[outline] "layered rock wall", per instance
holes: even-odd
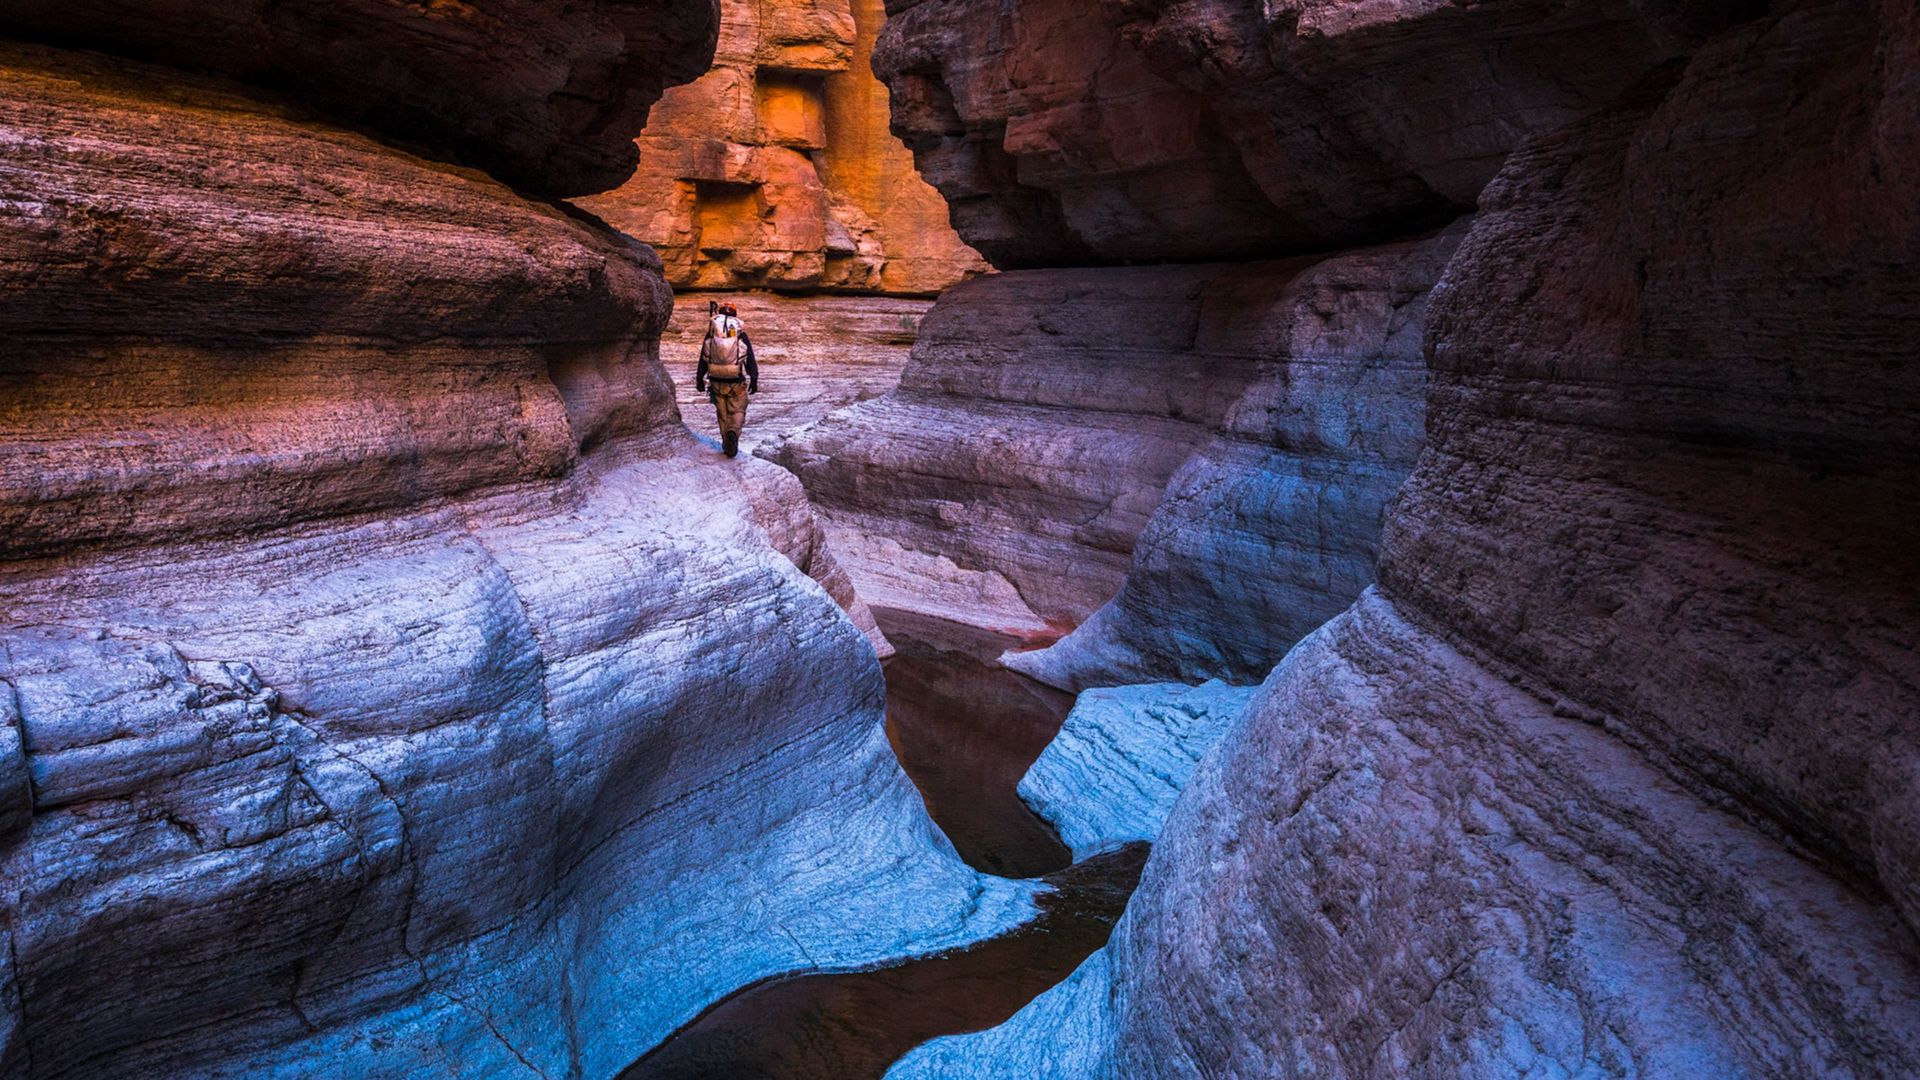
[[[893,124],[930,182],[949,200],[959,234],[1001,268],[1148,260],[1243,258],[1364,243],[1432,227],[1466,211],[1519,138],[1605,103],[1654,65],[1682,54],[1715,15],[1714,2],[1564,4],[1548,0],[1471,5],[1315,0],[1255,4],[1242,0],[1041,0],[1013,5],[970,0],[895,0],[873,62],[894,96]]]
[[[1290,651],[1176,803],[1126,917],[1104,953],[999,1030],[929,1045],[895,1071],[901,1077],[1501,1076],[1522,1075],[1905,1076],[1920,1067],[1920,956],[1913,882],[1920,625],[1913,480],[1920,304],[1918,25],[1909,5],[1808,2],[1769,11],[1648,8],[1648,27],[1683,47],[1683,61],[1649,66],[1585,116],[1545,113],[1479,197],[1479,213],[1433,292],[1425,330],[1427,447],[1384,518],[1378,585]],[[1297,47],[1395,38],[1492,14],[1327,5],[1316,17],[1339,20]],[[1264,39],[1221,33],[1206,41],[1225,66]],[[1503,86],[1523,83],[1519,49],[1489,69]],[[1383,70],[1375,95],[1422,92]],[[1343,49],[1318,59],[1321,68],[1352,62]]]
[[[1065,686],[1185,672],[1199,663],[1130,639],[1162,632],[1132,625],[1131,609],[1150,608],[1171,627],[1224,602],[1245,628],[1193,647],[1227,671],[1245,671],[1220,659],[1223,651],[1272,661],[1319,617],[1338,609],[1369,580],[1380,509],[1418,449],[1422,373],[1416,350],[1424,295],[1455,239],[1447,236],[1331,260],[1010,273],[970,283],[946,293],[927,317],[898,391],[833,415],[766,452],[801,476],[870,600],[1035,638],[1082,623],[1129,580],[1129,591],[1074,642],[1026,668]],[[1285,550],[1300,567],[1292,581],[1242,585],[1242,559],[1256,542],[1263,551]],[[1233,492],[1218,477],[1225,459],[1245,460],[1295,494]],[[1332,512],[1314,535],[1283,533],[1321,505]],[[1263,612],[1276,606],[1307,611],[1276,627]],[[1136,560],[1135,540],[1150,528],[1154,538]],[[1163,497],[1176,472],[1187,495]],[[1180,544],[1210,548],[1190,556]]]
[[[1073,689],[1166,679],[1260,681],[1291,645],[1350,602],[1373,578],[1384,508],[1419,454],[1424,438],[1425,363],[1420,352],[1431,288],[1465,230],[1457,226],[1429,240],[1349,253],[1315,263],[1277,291],[1249,266],[1224,273],[1207,301],[1219,338],[1235,341],[1228,354],[1252,359],[1254,374],[1210,434],[1168,480],[1135,543],[1118,593],[1048,649],[1008,655],[1008,665],[1055,685]]]
[[[668,91],[639,140],[640,172],[620,189],[582,204],[660,251],[668,281],[677,288],[718,289],[766,288],[795,293],[822,291],[929,295],[986,269],[979,257],[952,233],[943,201],[914,171],[910,154],[888,132],[887,92],[866,66],[884,14],[877,0],[787,0],[771,4],[728,0],[714,69],[691,84]]]
[[[397,4],[371,0],[174,0],[132,5],[124,0],[16,0],[0,12],[0,34],[93,49],[224,75],[288,93],[303,104],[446,159],[486,169],[520,189],[551,195],[582,195],[618,186],[632,173],[637,155],[631,142],[664,89],[702,73],[711,61],[720,16],[716,0],[584,0],[558,7],[533,0],[465,0],[461,3]]]
[[[851,615],[863,614],[794,480],[770,464],[721,459],[685,434],[657,350],[672,301],[652,252],[566,205],[528,201],[482,173],[413,156],[234,83],[82,52],[0,45],[0,524],[0,1077],[613,1074],[717,998],[763,976],[959,945],[1029,914],[1028,887],[988,882],[964,866],[929,822],[885,745],[880,667]]]

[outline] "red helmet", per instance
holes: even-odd
[[[730,303],[721,304],[718,310],[719,314],[728,316],[737,317],[738,313],[736,307]]]

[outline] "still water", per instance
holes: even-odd
[[[971,866],[1000,876],[1043,877],[1056,891],[1040,900],[1040,917],[1013,932],[961,949],[871,971],[778,977],[747,987],[717,1003],[621,1074],[625,1080],[877,1080],[901,1055],[930,1038],[993,1027],[1072,972],[1086,956],[1105,943],[1138,879],[1148,848],[1140,843],[1072,865],[1066,845],[1016,795],[1017,782],[1059,729],[1073,698],[994,665],[993,659],[1015,642],[982,632],[883,615],[882,626],[900,653],[886,664],[889,738],[904,769],[919,788],[931,816]]]

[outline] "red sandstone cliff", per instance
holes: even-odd
[[[770,288],[788,292],[866,292],[931,295],[987,267],[952,231],[943,200],[918,176],[909,153],[889,132],[887,90],[868,70],[868,57],[884,17],[878,0],[787,0],[771,4],[729,0],[713,71],[665,95],[639,140],[639,173],[622,188],[581,204],[659,250],[670,285],[701,289]]]

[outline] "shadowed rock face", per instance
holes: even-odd
[[[1912,472],[1920,391],[1910,362],[1920,331],[1919,25],[1910,6],[1808,3],[1730,27],[1594,114],[1525,141],[1481,197],[1479,214],[1434,291],[1426,327],[1428,447],[1385,518],[1379,585],[1294,648],[1186,785],[1123,922],[1105,952],[998,1030],[928,1045],[894,1071],[896,1077],[1506,1076],[1511,1075],[1909,1076],[1920,1066],[1915,747],[1920,697],[1920,528]]]
[[[1294,642],[1349,603],[1373,578],[1383,510],[1420,453],[1424,434],[1425,366],[1421,346],[1432,287],[1465,231],[1464,223],[1431,240],[1351,252],[1312,264],[1278,290],[1252,266],[1223,274],[1207,298],[1209,332],[1232,363],[1251,364],[1250,378],[1212,432],[1166,482],[1159,503],[1137,537],[1126,575],[1115,596],[1060,641],[1044,650],[1007,655],[1006,664],[1053,684],[1074,689],[1177,678],[1198,682],[1217,677],[1257,684]]]
[[[1380,580],[1393,596],[1476,646],[1533,672],[1553,693],[1590,705],[1625,737],[1786,829],[1818,857],[1889,890],[1917,928],[1915,759],[1920,735],[1920,542],[1920,381],[1911,365],[1920,336],[1920,137],[1914,123],[1920,76],[1903,62],[1920,48],[1913,13],[1883,4],[1877,18],[1850,5],[1815,5],[1743,27],[1703,47],[1674,86],[1525,146],[1483,198],[1484,212],[1434,300],[1431,449],[1389,520]]]
[[[660,251],[667,280],[677,288],[931,294],[987,268],[948,226],[945,202],[917,175],[909,152],[888,133],[887,92],[868,69],[867,58],[884,17],[879,0],[731,0],[723,8],[722,34],[711,72],[666,94],[639,140],[640,170],[628,183],[583,205]]]
[[[894,97],[894,130],[910,145],[925,176],[949,199],[960,236],[1003,269],[1140,260],[1241,258],[1366,243],[1439,225],[1465,210],[1519,140],[1606,103],[1655,65],[1684,53],[1726,5],[1534,0],[1469,5],[1413,0],[1267,2],[1248,0],[1039,0],[1013,5],[981,0],[894,2],[873,61]]]
[[[339,120],[361,125],[440,157],[485,169],[519,189],[549,195],[582,195],[619,186],[638,160],[632,142],[664,88],[699,76],[711,61],[719,15],[716,0],[464,0],[458,3],[392,3],[381,0],[13,0],[0,13],[0,34],[103,50],[174,66],[218,73],[282,91]]]
[[[1138,538],[1157,514],[1212,518],[1217,532],[1300,512],[1297,505],[1229,507],[1234,497],[1204,478],[1196,453],[1258,457],[1274,475],[1300,473],[1308,501],[1337,488],[1352,537],[1279,539],[1265,546],[1297,550],[1309,591],[1327,574],[1354,584],[1321,605],[1324,617],[1369,581],[1380,506],[1409,466],[1419,443],[1420,369],[1413,359],[1423,296],[1453,240],[1446,238],[1328,261],[998,274],[948,291],[927,316],[898,391],[833,415],[766,452],[803,478],[870,601],[1030,637],[1085,620],[1121,587]],[[1167,521],[1148,557],[1180,580],[1149,596],[1149,571],[1119,604],[1159,607],[1170,626],[1220,601],[1247,615],[1244,650],[1272,660],[1313,623],[1270,627],[1259,613],[1266,591],[1234,585],[1239,559],[1230,553],[1194,563],[1173,552],[1186,526]],[[1067,645],[1023,660],[1022,670],[1074,687],[1113,673],[1188,669],[1173,647],[1128,643],[1127,614],[1116,610]],[[1178,470],[1215,509],[1169,510],[1162,493]]]
[[[250,97],[236,85],[84,54],[10,44],[0,51],[0,321],[0,535],[0,1077],[612,1074],[715,1000],[756,979],[819,965],[850,967],[970,942],[1031,914],[1030,886],[984,880],[957,860],[886,749],[880,667],[854,619],[865,618],[793,479],[764,462],[724,460],[687,438],[656,350],[671,300],[650,252],[585,217],[521,199],[479,174],[426,161]]]

